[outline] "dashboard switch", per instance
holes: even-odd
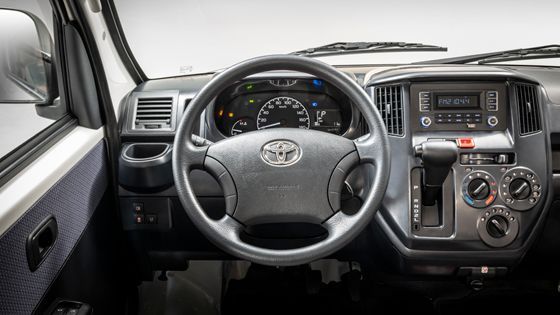
[[[153,214],[147,214],[145,218],[147,224],[157,224],[158,220],[158,219],[157,215]]]
[[[142,213],[144,210],[144,204],[139,202],[135,202],[134,204],[133,202],[133,208],[135,213]]]
[[[145,216],[141,214],[136,214],[134,218],[136,224],[144,224],[145,222]]]
[[[467,149],[471,149],[475,147],[475,143],[473,138],[459,138],[457,139],[456,140],[457,146],[460,148]]]

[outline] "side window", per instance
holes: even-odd
[[[54,46],[52,32],[52,11],[47,13],[51,8],[42,3],[34,13],[27,8],[23,12],[16,9],[0,9],[0,162],[21,145],[28,141],[67,113],[60,103],[54,61]]]

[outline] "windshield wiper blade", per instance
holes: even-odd
[[[379,52],[391,52],[414,51],[447,51],[447,47],[443,47],[434,45],[429,45],[418,43],[396,42],[338,42],[330,44],[302,50],[290,53],[294,55],[313,57],[331,56],[335,55],[348,54],[370,53]]]
[[[479,64],[485,64],[499,62],[521,60],[527,59],[528,60],[533,59],[560,58],[560,45],[546,45],[548,46],[543,46],[502,51],[457,57],[425,61],[414,63],[417,64],[466,64],[475,62]]]

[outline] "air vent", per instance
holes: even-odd
[[[520,135],[526,135],[536,133],[542,130],[541,127],[540,112],[539,97],[536,85],[516,83],[514,86],[514,91],[517,103],[520,129]]]
[[[374,102],[378,109],[385,123],[389,135],[397,136],[401,136],[404,134],[403,125],[403,106],[401,86],[399,85],[392,85],[390,86],[385,86],[375,87],[372,91],[373,95],[372,95]]]
[[[138,97],[134,120],[134,129],[171,129],[172,121],[173,106],[174,100],[172,96],[166,97]]]

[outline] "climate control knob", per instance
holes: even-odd
[[[481,200],[485,199],[489,196],[490,192],[489,183],[485,180],[481,178],[477,178],[473,180],[468,184],[467,192],[470,197],[475,200]]]
[[[522,211],[531,209],[536,205],[542,196],[542,184],[536,173],[529,169],[524,167],[518,167],[508,170],[503,176],[500,185],[500,195],[502,199],[509,208]]]
[[[477,227],[478,233],[483,242],[492,247],[503,247],[512,243],[516,238],[519,231],[519,221],[516,213],[503,206],[496,206],[487,209],[481,213],[477,222]]]
[[[514,199],[519,200],[523,200],[528,198],[531,194],[531,187],[530,183],[526,180],[521,178],[517,178],[513,180],[509,186],[509,190],[510,194]]]
[[[484,171],[473,171],[464,178],[462,185],[462,193],[464,201],[469,205],[476,208],[483,208],[492,204],[496,198],[498,189],[496,181],[492,175]]]
[[[509,228],[509,224],[507,219],[504,217],[500,215],[495,215],[487,220],[487,224],[486,227],[488,234],[494,238],[501,238],[506,236]]]

